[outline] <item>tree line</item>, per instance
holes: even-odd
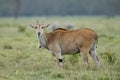
[[[0,0],[0,16],[15,16],[13,17],[21,16],[31,16],[48,15],[58,15],[62,16],[69,15],[104,15],[113,16],[119,14],[120,14],[120,0]]]

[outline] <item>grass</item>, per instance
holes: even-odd
[[[120,29],[120,16],[118,16],[113,18],[109,18],[102,16],[99,17],[95,16],[69,16],[65,17],[44,17],[40,18],[34,17],[29,18],[25,17],[20,17],[17,21],[12,18],[0,18],[0,80],[120,80]],[[93,61],[89,55],[90,65],[90,67],[87,71],[84,67],[84,63],[81,55],[77,55],[71,56],[73,55],[67,55],[63,56],[64,60],[64,65],[65,69],[64,70],[60,70],[60,69],[56,67],[56,63],[55,62],[56,58],[51,55],[47,50],[43,49],[38,49],[37,46],[37,38],[34,30],[30,27],[29,28],[29,24],[35,24],[36,19],[42,20],[44,19],[46,24],[47,23],[53,23],[57,21],[63,26],[65,22],[70,21],[68,22],[72,22],[75,26],[74,29],[84,28],[85,27],[90,28],[94,30],[98,33],[99,39],[97,50],[98,56],[100,59],[100,69],[96,69],[96,67]]]

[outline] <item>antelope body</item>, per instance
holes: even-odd
[[[95,62],[98,68],[99,66],[99,60],[96,54],[96,45],[98,40],[96,32],[90,29],[86,28],[81,29],[77,30],[68,30],[61,28],[56,29],[53,31],[49,33],[46,33],[44,30],[44,29],[49,26],[47,25],[48,26],[42,25],[38,25],[34,26],[31,27],[34,27],[36,29],[36,33],[37,33],[39,41],[39,44],[43,47],[51,51],[53,55],[55,55],[57,59],[57,62],[60,67],[62,67],[62,55],[67,54],[74,54],[78,53],[82,52],[80,53],[84,56],[83,57],[86,67],[88,67],[88,53],[89,53]]]

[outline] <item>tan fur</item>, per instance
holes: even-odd
[[[78,30],[70,30],[72,31],[64,30],[60,30],[54,31],[48,34],[52,36],[49,36],[48,40],[48,44],[46,45],[50,45],[54,47],[53,48],[55,47],[56,43],[60,43],[59,44],[62,50],[62,54],[73,54],[77,49],[75,48],[79,48],[80,50],[81,51],[85,49],[87,52],[90,50],[91,46],[95,40],[96,41],[97,41],[97,37],[96,39],[97,34],[91,30],[87,29],[82,29]]]
[[[59,28],[49,33],[47,33],[43,32],[42,36],[40,36],[41,40],[40,42],[42,46],[43,42],[44,42],[44,43],[43,47],[46,48],[52,52],[52,54],[56,56],[57,60],[59,66],[61,66],[58,60],[58,59],[62,59],[62,56],[60,55],[69,54],[75,54],[81,52],[81,53],[83,56],[84,62],[85,60],[86,67],[88,67],[88,53],[93,54],[91,55],[96,62],[97,66],[99,65],[98,62],[100,61],[96,60],[99,58],[96,55],[95,49],[98,41],[98,38],[96,32],[90,29],[86,28],[81,29],[77,30],[68,30],[61,28]]]

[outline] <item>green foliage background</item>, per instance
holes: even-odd
[[[12,18],[0,18],[0,80],[119,80],[120,78],[120,18],[119,16],[111,18],[109,18],[102,16],[99,17],[95,16],[67,16],[69,17],[33,17],[29,18],[25,17],[20,17],[19,19],[15,20]],[[38,49],[37,46],[37,38],[34,30],[30,27],[29,28],[29,24],[35,24],[36,19],[42,20],[44,18],[45,22],[45,23],[49,23],[51,24],[55,22],[57,20],[63,26],[66,21],[69,21],[75,25],[74,29],[85,28],[90,28],[94,30],[98,33],[99,38],[97,50],[98,57],[100,58],[100,67],[98,70],[95,65],[95,64],[89,55],[90,68],[87,71],[84,67],[84,63],[82,57],[83,56],[78,55],[74,56],[70,55],[67,55],[63,56],[64,62],[64,70],[60,70],[56,65],[55,60],[56,62],[56,58],[51,55],[47,50],[43,49]],[[49,29],[46,29],[47,32],[50,32]],[[20,31],[18,31],[22,29],[24,30]]]

